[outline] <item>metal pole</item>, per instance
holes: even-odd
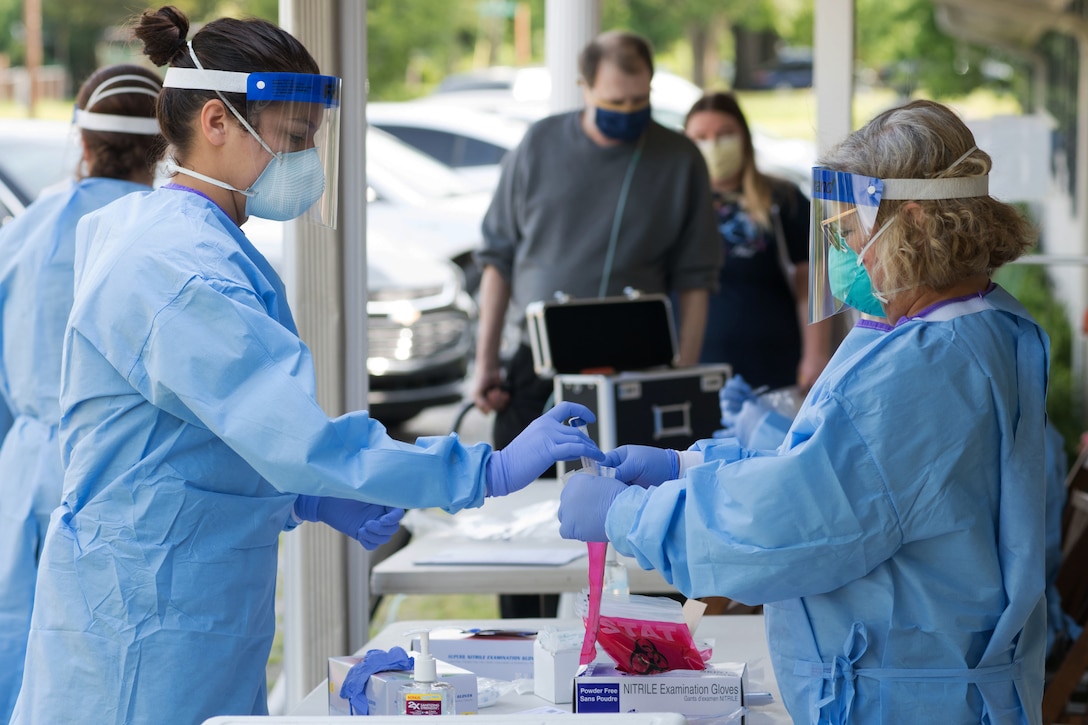
[[[24,11],[24,19],[27,45],[26,54],[26,65],[29,85],[28,92],[28,117],[36,117],[38,102],[40,95],[40,72],[43,61],[42,32],[42,15],[41,0],[25,0]]]

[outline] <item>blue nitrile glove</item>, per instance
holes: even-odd
[[[403,671],[414,669],[414,660],[401,646],[394,646],[388,652],[378,649],[368,650],[362,660],[351,667],[345,677],[338,694],[341,698],[349,700],[350,715],[367,715],[369,711],[365,690],[366,684],[374,673],[393,670]]]
[[[637,485],[646,488],[659,485],[665,481],[676,479],[679,475],[679,454],[674,450],[642,445],[624,445],[607,453],[601,465],[615,468],[615,478],[626,483]]]
[[[608,511],[614,499],[627,488],[626,484],[616,479],[575,472],[566,482],[562,490],[558,512],[560,524],[560,533],[563,538],[592,542],[607,542],[607,538],[605,525]]]
[[[731,377],[719,393],[719,400],[721,416],[721,425],[729,427],[732,423],[732,419],[740,410],[745,401],[756,399],[756,396],[747,382],[739,374]]]
[[[297,516],[303,520],[323,522],[335,529],[355,539],[368,550],[373,550],[390,539],[400,527],[400,521],[405,513],[404,509],[340,498],[299,495],[296,500],[294,508]]]
[[[566,424],[567,419],[578,416],[590,424],[596,420],[594,414],[585,406],[564,400],[539,417],[503,449],[492,453],[486,471],[487,496],[502,496],[520,490],[536,479],[551,466],[560,461],[575,460],[584,455],[599,462],[604,456],[595,443],[577,429]]]

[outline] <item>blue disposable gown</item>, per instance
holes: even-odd
[[[1068,645],[1077,639],[1082,629],[1075,619],[1065,612],[1062,606],[1060,592],[1057,586],[1057,579],[1062,563],[1062,524],[1067,496],[1065,483],[1067,472],[1066,455],[1064,449],[1064,439],[1055,426],[1048,422],[1046,432],[1047,475],[1046,482],[1046,577],[1047,615],[1047,654],[1050,654],[1055,644]]]
[[[7,723],[18,695],[33,602],[36,570],[51,511],[60,503],[63,476],[57,432],[60,415],[58,402],[63,335],[73,296],[73,264],[76,224],[83,215],[131,192],[150,189],[145,185],[107,178],[88,178],[33,203],[22,215],[0,229],[0,393],[15,422],[0,448],[0,722]]]
[[[266,664],[273,637],[278,534],[289,524],[296,493],[364,500],[393,506],[440,507],[450,511],[483,503],[489,445],[462,446],[454,435],[420,440],[414,445],[395,441],[363,411],[330,419],[317,404],[311,354],[296,333],[280,279],[232,221],[207,198],[182,190],[166,188],[129,196],[82,220],[77,242],[86,246],[86,266],[77,258],[75,299],[65,338],[60,435],[65,474],[62,503],[51,518],[40,567],[24,677],[14,723],[198,723],[214,715],[266,714]]]
[[[715,433],[716,437],[736,437],[742,447],[754,450],[776,449],[782,442],[792,421],[782,415],[764,415],[754,427],[734,426],[730,429]],[[834,354],[825,368],[836,368],[892,327],[886,323],[864,318],[857,321],[837,347]],[[702,451],[710,441],[699,441],[691,447]],[[769,410],[769,404],[759,403],[763,410]]]
[[[1045,333],[1007,293],[996,287],[986,295],[941,306],[899,324],[821,375],[777,452],[728,464],[714,460],[714,444],[707,445],[706,462],[655,489],[627,488],[610,507],[606,529],[617,550],[660,572],[688,596],[723,595],[748,603],[763,603],[773,666],[786,707],[797,723],[1039,723],[1045,639],[1043,494],[1045,397],[1049,350]]]

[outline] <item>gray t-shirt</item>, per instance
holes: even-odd
[[[581,126],[581,110],[545,118],[531,126],[519,146],[507,154],[497,190],[482,224],[484,242],[476,257],[481,265],[492,264],[511,285],[511,306],[507,320],[523,328],[525,306],[533,301],[552,300],[558,290],[574,298],[598,298],[615,213],[636,143],[601,148],[587,136]],[[707,168],[697,148],[689,139],[653,122],[645,133],[642,151],[633,172],[619,230],[606,297],[618,295],[629,286],[648,294],[704,288],[715,290],[721,261],[721,246],[712,208]]]

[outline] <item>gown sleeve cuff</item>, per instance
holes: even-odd
[[[693,467],[704,463],[704,455],[702,450],[686,450],[684,451],[679,451],[679,470],[677,478],[683,478],[688,470]]]
[[[632,530],[638,514],[646,497],[651,493],[653,489],[646,489],[636,485],[630,485],[614,499],[609,509],[606,519],[606,533],[609,540],[613,545],[617,552],[630,557],[636,556],[628,544],[627,537]]]

